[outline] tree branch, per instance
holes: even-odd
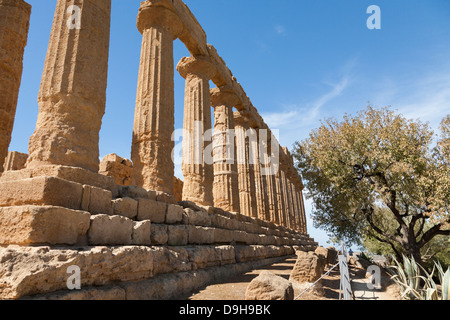
[[[450,235],[450,230],[441,230],[442,224],[439,224],[434,226],[426,232],[424,234],[421,239],[418,243],[419,248],[421,248],[430,241],[437,235]]]

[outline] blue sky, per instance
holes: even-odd
[[[305,139],[311,130],[320,125],[320,120],[329,117],[341,118],[344,113],[353,114],[366,107],[368,102],[375,106],[390,106],[408,117],[429,122],[436,130],[441,119],[450,112],[450,1],[446,0],[340,0],[281,0],[275,1],[259,0],[185,0],[207,34],[209,43],[214,45],[270,127],[280,130],[280,143],[291,148],[295,141]],[[140,4],[139,0],[112,0],[112,20],[106,114],[103,119],[100,143],[100,157],[113,152],[124,157],[130,158],[132,131],[141,41],[141,36],[136,27],[136,15]],[[29,138],[34,130],[38,111],[37,98],[50,32],[56,0],[27,0],[33,7],[27,48],[25,53],[23,77],[10,150],[27,152]],[[176,128],[182,128],[184,90],[184,79],[175,73]],[[370,5],[378,5],[381,10],[381,30],[369,30],[365,23],[370,16],[366,11]],[[326,245],[327,236],[314,228],[309,220],[309,232],[322,245]],[[175,64],[189,52],[176,40],[174,51]],[[306,201],[307,216],[311,211],[311,203]]]

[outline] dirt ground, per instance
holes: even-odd
[[[280,262],[269,265],[229,279],[227,281],[210,285],[188,297],[183,298],[187,300],[245,300],[245,292],[248,284],[264,270],[269,271],[284,278],[288,279],[296,261],[296,256],[292,256]],[[369,290],[367,286],[368,281],[365,277],[365,270],[350,268],[350,276],[352,280],[352,287],[354,291],[354,300],[399,300],[399,295],[395,284],[391,282],[386,274],[382,274],[382,290]],[[324,296],[318,296],[308,292],[304,293],[298,300],[335,300],[339,299],[340,274],[337,267],[331,273],[322,280],[322,284],[324,291]],[[301,292],[295,289],[294,296],[297,297]]]

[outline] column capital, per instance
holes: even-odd
[[[238,97],[231,88],[227,87],[221,87],[219,88],[214,88],[210,90],[211,98],[211,103],[212,107],[225,106],[233,107],[240,103],[240,99]]]
[[[137,18],[137,28],[142,35],[144,31],[152,27],[157,27],[164,28],[171,32],[174,37],[174,40],[182,34],[184,30],[184,25],[176,13],[165,7],[154,3],[151,1],[146,1],[141,3],[141,4]]]
[[[250,124],[248,118],[240,113],[239,111],[233,113],[234,117],[235,126],[239,126],[245,129],[250,129]]]
[[[209,57],[203,56],[193,56],[189,57],[183,57],[179,62],[177,66],[177,70],[183,78],[187,78],[188,74],[193,74],[198,76],[202,78],[207,78],[208,80],[212,79],[215,75],[217,71],[215,65],[211,62]]]

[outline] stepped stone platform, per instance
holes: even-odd
[[[205,285],[268,263],[275,259],[292,255],[297,250],[313,251],[317,244],[307,235],[277,224],[208,206],[200,206],[188,201],[177,202],[171,195],[134,186],[117,186],[112,179],[76,168],[57,166],[6,172],[0,177],[0,299],[169,299],[186,294]],[[70,274],[67,269],[74,265],[80,269],[81,290],[69,290],[67,284]],[[96,181],[96,186],[81,184]]]

